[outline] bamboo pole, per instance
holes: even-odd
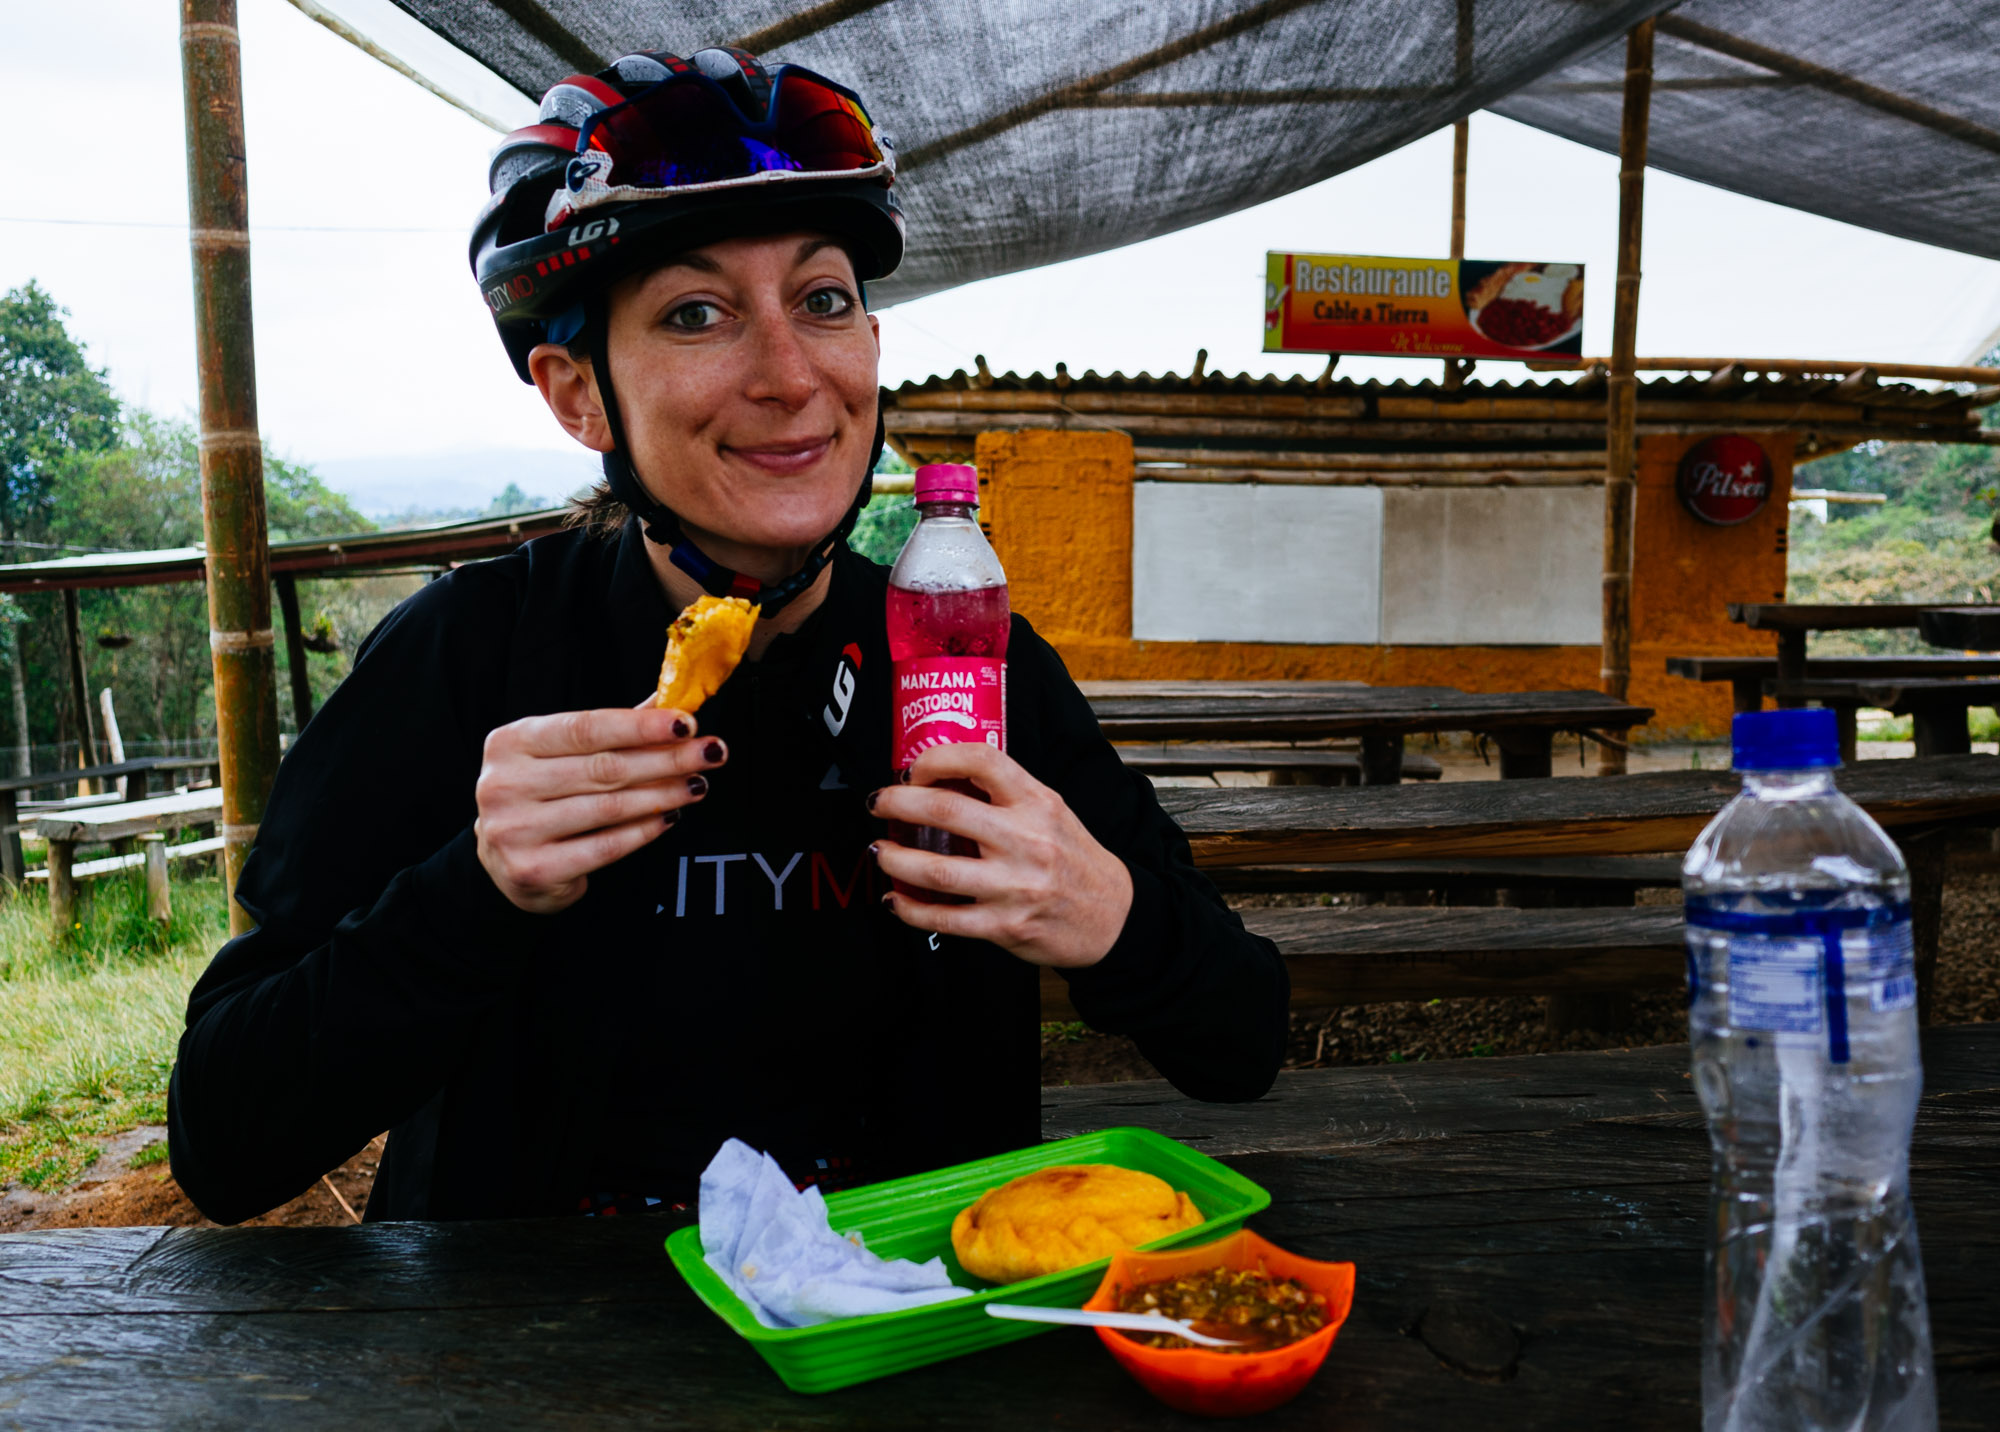
[[[200,444],[208,595],[223,800],[224,879],[231,893],[254,841],[279,758],[269,555],[255,386],[245,151],[236,0],[181,0],[181,32],[200,401]],[[250,916],[231,899],[230,930],[237,935],[250,928]]]
[[[1607,382],[1607,471],[1603,549],[1601,689],[1619,701],[1627,700],[1630,671],[1636,471],[1637,382],[1634,367],[1639,290],[1643,200],[1653,59],[1654,21],[1648,20],[1635,27],[1628,36],[1620,148],[1620,193],[1612,355]],[[1599,745],[1599,774],[1623,774],[1627,767],[1626,752],[1617,746]]]
[[[1456,121],[1454,128],[1450,257],[1454,260],[1463,259],[1466,211],[1466,183],[1469,140],[1469,118]],[[1473,366],[1471,361],[1446,358],[1444,362],[1443,386],[1448,389],[1460,388]]]

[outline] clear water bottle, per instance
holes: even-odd
[[[1921,1085],[1907,868],[1895,846],[1871,818],[1835,787],[1839,740],[1830,710],[1743,713],[1734,718],[1734,757],[1745,786],[1696,840],[1684,862],[1693,1078],[1709,1124],[1712,1170],[1703,1367],[1704,1432],[1881,1432],[1938,1426],[1921,1257],[1908,1192],[1908,1152]]]

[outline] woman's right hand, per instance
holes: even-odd
[[[536,914],[564,910],[584,894],[588,876],[656,839],[678,819],[681,808],[705,796],[708,781],[699,772],[724,764],[728,753],[720,739],[698,737],[694,718],[684,712],[647,706],[636,709],[602,709],[526,718],[493,730],[487,737],[476,791],[478,815],[475,825],[478,858],[498,889],[517,907]]]

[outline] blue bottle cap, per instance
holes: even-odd
[[[1790,770],[1841,766],[1836,713],[1824,707],[1738,713],[1732,721],[1733,765],[1737,771]]]

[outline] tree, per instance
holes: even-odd
[[[117,444],[119,408],[102,370],[90,368],[81,349],[68,334],[63,322],[68,312],[32,281],[0,298],[0,547],[7,561],[18,560],[47,536],[53,469],[71,453],[101,452]],[[27,774],[31,740],[20,622],[11,607],[0,634],[8,661],[18,774]]]

